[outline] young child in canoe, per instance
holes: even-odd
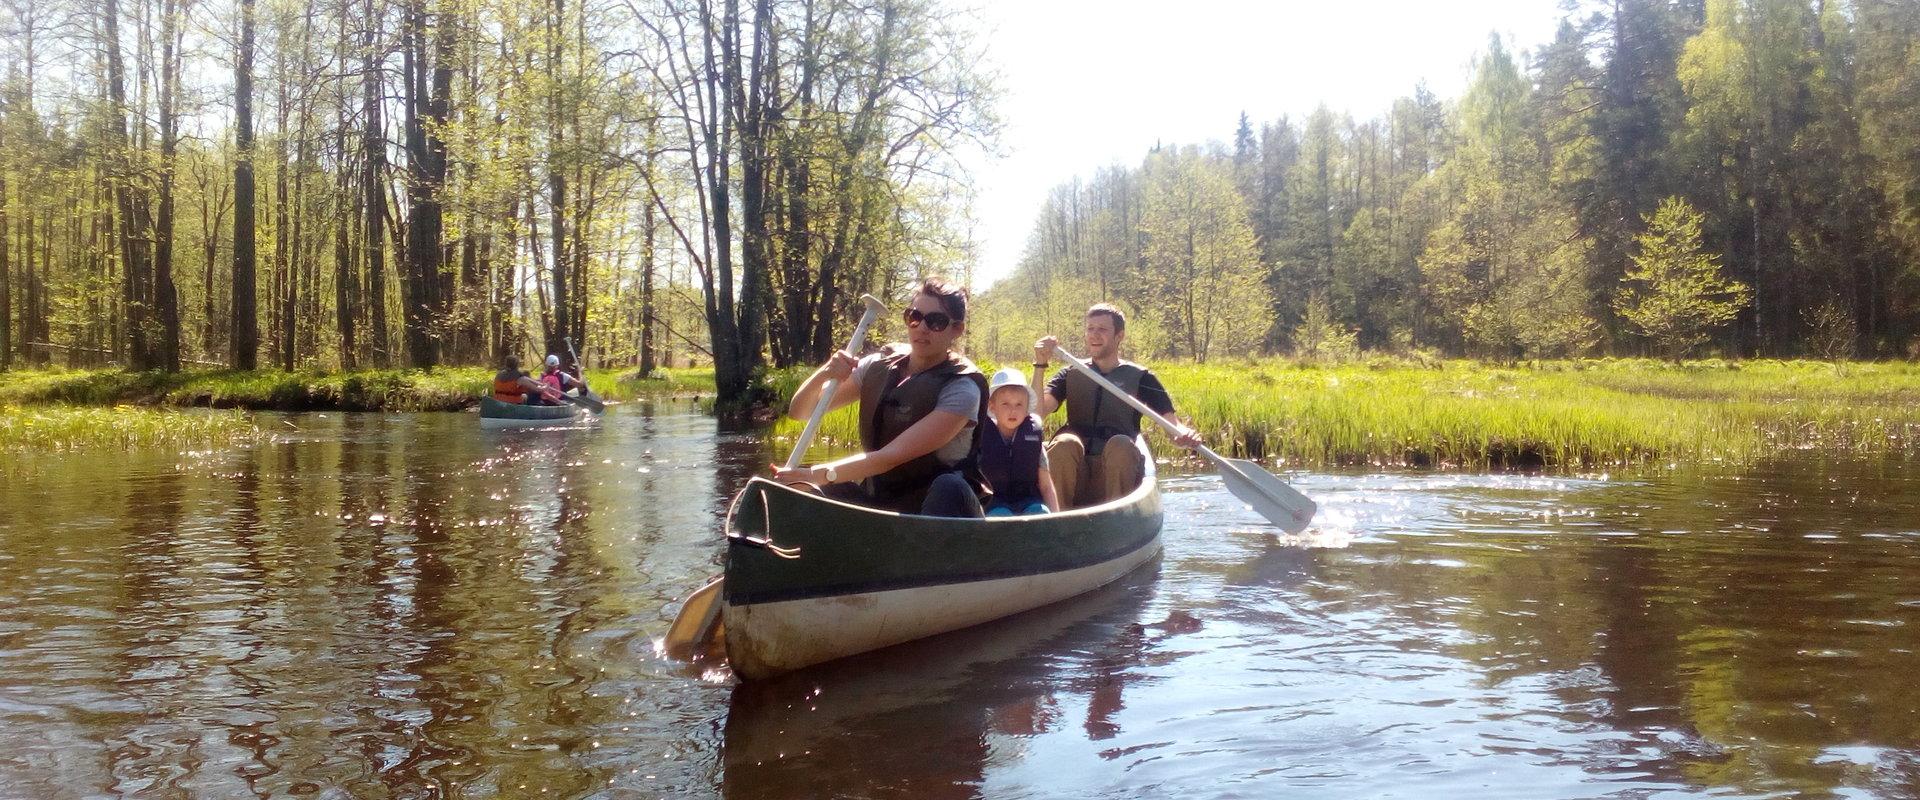
[[[989,384],[988,413],[995,425],[981,434],[978,462],[980,470],[992,493],[985,507],[987,517],[1046,513],[1060,507],[1044,450],[1041,423],[1031,412],[1035,396],[1019,369],[1003,369],[996,373]]]

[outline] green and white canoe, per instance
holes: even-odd
[[[832,660],[990,621],[1067,599],[1110,583],[1159,554],[1162,509],[1151,457],[1145,457],[1145,479],[1130,495],[1097,506],[1038,516],[962,519],[906,515],[843,503],[760,478],[751,480],[735,501],[724,576],[720,629],[732,671],[744,680],[756,680]]]
[[[585,410],[576,405],[546,406],[505,403],[490,397],[483,397],[480,406],[480,419],[483,428],[508,428],[548,426],[569,424],[578,418],[589,416]]]

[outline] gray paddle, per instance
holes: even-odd
[[[710,640],[719,621],[722,604],[723,578],[715,578],[692,593],[685,599],[661,644],[669,657],[686,658],[698,654]],[[830,406],[839,381],[830,379],[823,387],[818,401],[785,465],[788,470],[799,466]],[[869,327],[886,308],[880,300],[869,294],[861,297],[865,309],[845,353],[858,357]],[[727,518],[732,519],[731,510]]]
[[[1195,449],[1216,466],[1230,493],[1269,521],[1289,533],[1298,533],[1306,528],[1317,511],[1316,503],[1254,462],[1223,457],[1202,444]],[[1086,375],[1107,391],[1124,401],[1144,416],[1159,424],[1172,436],[1178,436],[1180,432],[1175,426],[1131,394],[1123,391],[1082,361],[1057,345],[1054,352],[1073,368]]]
[[[784,466],[788,470],[800,465],[830,405],[839,384],[838,379],[828,381],[822,389],[817,403]],[[861,297],[865,310],[855,329],[850,343],[845,351],[849,356],[859,357],[868,328],[886,308],[882,302],[869,293]]]
[[[569,399],[595,413],[605,413],[605,404],[586,387],[582,380],[582,392],[578,397]],[[570,337],[564,339],[568,347],[570,356],[580,374],[584,376],[584,365],[575,351]]]

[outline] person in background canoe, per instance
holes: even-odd
[[[493,386],[493,398],[504,403],[533,405],[556,404],[560,402],[557,392],[553,392],[548,385],[529,376],[520,370],[518,357],[508,356],[504,359],[503,368],[495,376]]]
[[[1048,445],[1047,452],[1058,494],[1069,508],[1094,504],[1123,496],[1139,483],[1144,466],[1131,440],[1141,432],[1141,415],[1130,406],[1113,397],[1091,379],[1068,366],[1053,374],[1039,400],[1038,415],[1044,419],[1064,404],[1067,408],[1067,422]],[[1199,434],[1178,420],[1169,394],[1154,374],[1143,366],[1121,359],[1120,352],[1125,336],[1125,317],[1117,307],[1103,303],[1090,307],[1084,318],[1084,338],[1089,366],[1111,382],[1139,399],[1182,432],[1173,443],[1189,450],[1203,443]],[[1039,384],[1059,339],[1049,334],[1035,343],[1034,382]]]
[[[558,355],[549,354],[546,359],[540,381],[553,389],[556,398],[570,388],[578,388],[577,395],[584,395],[587,390],[585,382],[561,369],[561,361]],[[555,398],[554,404],[561,402]]]
[[[985,512],[988,517],[1043,514],[1060,507],[1044,447],[1041,421],[1030,411],[1037,403],[1037,397],[1020,370],[1008,368],[996,372],[989,384],[988,414],[994,424],[981,434],[978,465],[991,494]]]
[[[775,465],[774,478],[784,483],[808,483],[820,486],[827,497],[904,513],[956,517],[981,517],[975,459],[985,412],[986,378],[978,368],[952,349],[965,332],[968,298],[965,290],[937,277],[921,281],[903,314],[908,343],[891,345],[860,360],[838,351],[795,392],[787,412],[792,419],[807,420],[828,380],[840,380],[830,402],[830,410],[858,402],[863,453],[822,464],[785,470]]]

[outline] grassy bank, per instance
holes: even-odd
[[[11,372],[0,378],[0,404],[147,405],[199,406],[261,410],[426,411],[460,410],[474,405],[490,388],[493,368],[457,367],[431,370],[368,370],[340,373],[296,371],[200,371],[172,374],[112,370]],[[712,369],[667,369],[648,379],[639,379],[626,370],[589,370],[588,381],[604,399],[611,400],[707,395],[713,394]]]
[[[1698,362],[1680,365],[1640,360],[1553,361],[1512,368],[1452,361],[1429,366],[1391,361],[1326,367],[1274,360],[1225,363],[1154,365],[1183,413],[1193,419],[1216,449],[1288,466],[1420,466],[1571,469],[1715,460],[1746,461],[1789,450],[1920,454],[1920,365],[1799,362]],[[858,438],[851,411],[832,414],[822,433],[842,443]],[[802,425],[783,420],[775,431],[790,442]],[[1156,436],[1156,451],[1171,455]]]
[[[241,411],[186,412],[177,410],[134,407],[81,407],[54,405],[21,407],[0,404],[0,452],[12,450],[59,451],[104,448],[132,449],[161,446],[178,449],[201,449],[247,441],[262,433]]]

